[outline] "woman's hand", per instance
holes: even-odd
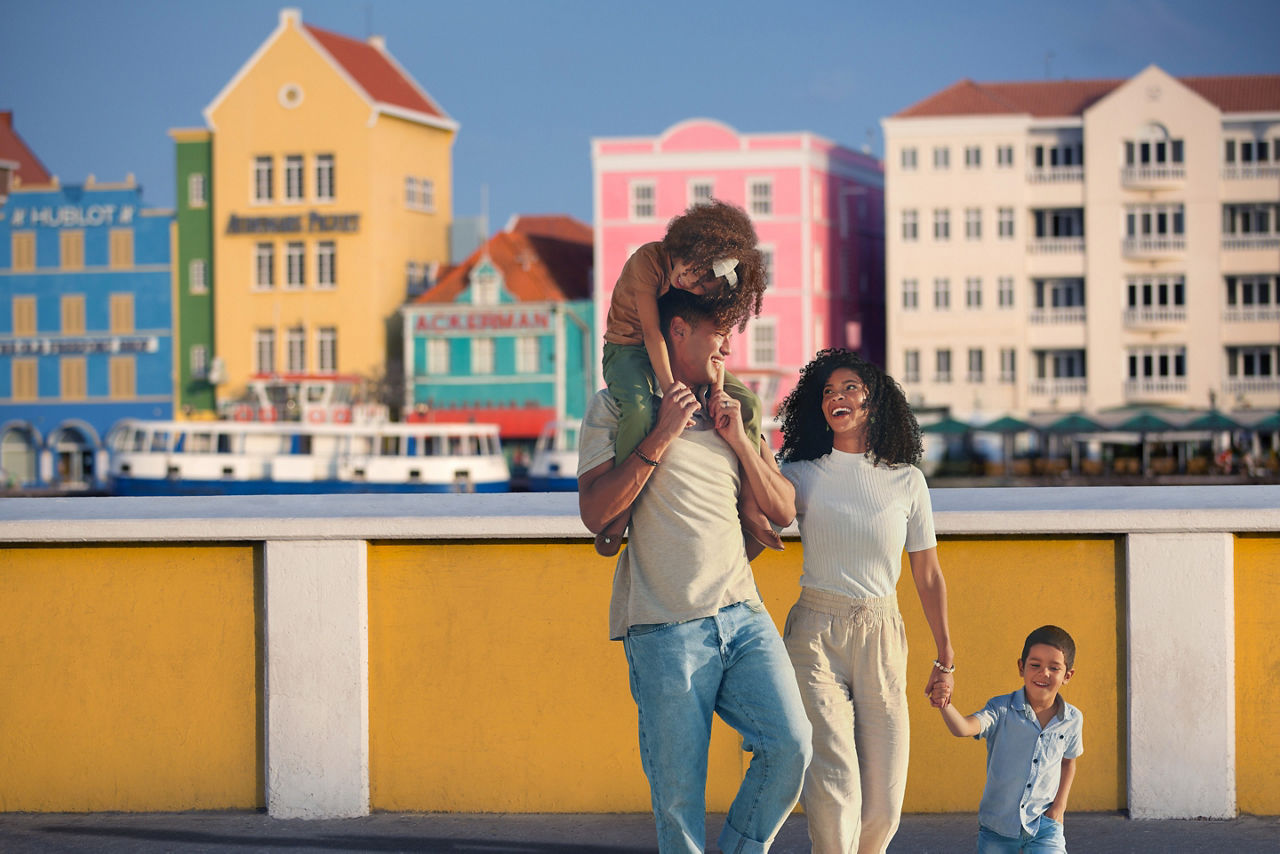
[[[930,697],[932,705],[936,708],[942,708],[949,704],[951,695],[954,688],[954,675],[950,673],[943,673],[936,666],[931,669],[930,677],[925,690],[925,694]]]

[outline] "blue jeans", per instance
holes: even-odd
[[[624,643],[629,666],[631,690],[637,705],[642,763],[649,781],[661,852],[702,852],[705,838],[705,795],[708,753],[713,711],[743,736],[744,749],[754,754],[718,840],[722,852],[764,852],[797,802],[811,751],[811,731],[784,646],[770,616],[758,602],[729,605],[711,617],[678,623],[631,626]]]
[[[1042,815],[1036,834],[1032,835],[1022,828],[1019,838],[1006,837],[980,825],[977,852],[983,854],[1065,854],[1066,850],[1065,838],[1062,824]]]

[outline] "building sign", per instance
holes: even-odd
[[[15,208],[11,214],[11,224],[13,228],[35,227],[40,226],[54,228],[79,228],[97,226],[122,226],[132,224],[136,208],[132,205],[96,204],[84,206],[65,205],[24,208]]]
[[[544,310],[524,310],[515,308],[507,310],[479,311],[473,312],[419,314],[415,324],[415,332],[439,334],[459,334],[513,330],[526,331],[549,331],[551,327],[551,312]]]
[[[360,214],[322,214],[313,211],[306,215],[244,217],[230,214],[225,234],[274,234],[325,233],[340,232],[353,233],[358,231]]]
[[[103,338],[46,338],[0,341],[0,356],[78,355],[156,353],[159,348],[159,339],[155,336],[130,336]]]

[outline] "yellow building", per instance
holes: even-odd
[[[205,110],[205,120],[213,133],[211,195],[213,211],[215,378],[220,400],[238,396],[251,376],[278,374],[382,374],[388,356],[388,321],[423,275],[448,260],[448,233],[452,212],[451,149],[458,126],[388,53],[381,36],[363,42],[303,24],[299,10],[283,9],[277,27]]]

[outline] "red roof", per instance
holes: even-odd
[[[1043,117],[1077,116],[1127,81],[1122,79],[1069,81],[979,83],[964,79],[895,114],[895,118],[909,118],[943,116],[1013,114]],[[1247,75],[1238,76],[1179,78],[1181,82],[1225,112],[1280,111],[1280,75]]]
[[[593,236],[590,227],[567,216],[521,217],[513,220],[512,229],[495,234],[461,264],[453,267],[443,274],[438,284],[415,300],[416,304],[453,303],[468,287],[471,272],[486,254],[503,277],[506,290],[519,301],[560,301],[589,299],[591,294],[591,271],[593,260]]]
[[[7,110],[0,112],[0,161],[17,162],[16,174],[24,184],[48,184],[51,180],[51,176],[39,159],[30,149],[13,128],[13,113]]]
[[[445,120],[450,118],[387,54],[374,45],[309,25],[304,25],[305,29],[375,102],[386,104]]]

